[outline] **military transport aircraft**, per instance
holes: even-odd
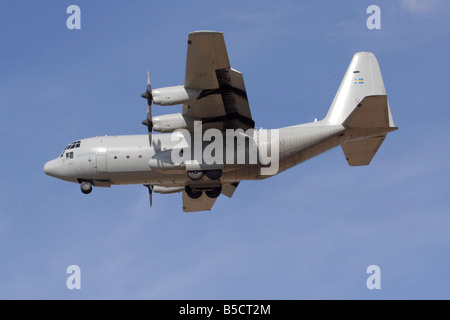
[[[379,66],[373,53],[361,52],[355,54],[326,116],[323,120],[271,130],[256,129],[250,110],[242,74],[231,68],[222,32],[197,31],[189,34],[187,45],[187,58],[184,85],[152,89],[147,71],[147,90],[141,96],[147,100],[147,117],[142,123],[148,127],[148,135],[104,136],[77,140],[69,144],[57,158],[46,163],[43,170],[46,174],[63,180],[80,184],[82,193],[89,194],[93,186],[100,187],[127,184],[142,184],[148,188],[151,206],[153,192],[163,194],[182,192],[184,212],[210,210],[220,193],[231,197],[241,181],[264,179],[294,166],[334,147],[341,146],[349,165],[354,166],[368,165],[389,132],[396,130],[391,113]],[[152,104],[165,106],[182,105],[182,113],[152,116]],[[153,136],[153,131],[162,133]]]

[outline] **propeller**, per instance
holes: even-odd
[[[150,147],[152,144],[152,130],[153,126],[152,117],[152,112],[151,108],[153,99],[151,87],[150,80],[149,72],[147,70],[147,83],[146,92],[145,92],[140,96],[143,98],[147,100],[147,118],[143,121],[142,122],[143,125],[147,126],[148,130]]]

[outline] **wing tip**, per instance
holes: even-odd
[[[198,31],[193,31],[190,33],[189,33],[190,35],[199,34],[223,34],[223,32],[208,30],[196,30]]]

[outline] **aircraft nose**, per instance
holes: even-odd
[[[48,175],[54,177],[55,177],[57,176],[57,172],[59,167],[59,165],[56,160],[50,160],[52,161],[48,161],[44,166],[44,172]]]

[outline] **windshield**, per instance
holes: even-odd
[[[79,141],[76,141],[69,144],[63,151],[60,156],[61,157],[63,157],[65,151],[70,149],[79,148],[81,144],[81,143],[80,139]]]

